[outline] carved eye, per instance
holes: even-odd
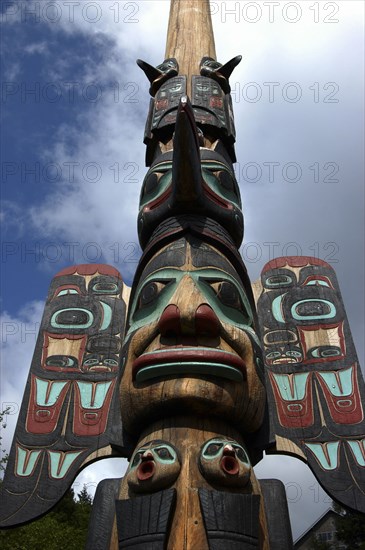
[[[243,462],[244,462],[248,463],[249,461],[246,453],[242,447],[237,445],[233,445],[234,449],[236,453],[237,458]]]
[[[144,451],[140,451],[138,452],[137,452],[132,461],[131,466],[133,468],[137,466],[141,460],[141,457]]]
[[[232,283],[227,281],[222,281],[224,282],[215,283],[212,285],[219,299],[224,305],[238,309],[242,308],[240,296],[238,291],[236,287]]]
[[[174,458],[170,452],[167,447],[158,447],[160,448],[156,448],[155,451],[158,456],[161,460],[170,460],[168,461],[174,460]]]
[[[140,293],[138,303],[138,309],[151,305],[165,287],[167,283],[156,281],[151,281],[144,286]]]
[[[211,443],[206,449],[204,453],[205,456],[210,456],[208,457],[216,456],[222,448],[223,447],[223,443],[221,444],[215,443]]]

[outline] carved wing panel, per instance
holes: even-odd
[[[81,468],[94,459],[111,455],[110,442],[113,430],[121,429],[118,393],[119,357],[123,335],[129,289],[124,284],[118,271],[110,266],[95,264],[76,266],[63,270],[52,280],[36,345],[2,489],[1,508],[1,526],[10,526],[28,521],[48,511],[64,494]]]
[[[266,377],[273,428],[276,439],[276,450],[293,454],[305,459],[326,491],[345,505],[365,511],[365,459],[364,384],[336,276],[330,265],[319,259],[308,257],[286,257],[273,260],[263,268],[257,299],[257,305],[265,363]]]

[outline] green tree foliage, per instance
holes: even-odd
[[[85,547],[88,526],[91,510],[91,498],[85,486],[78,496],[82,495],[82,501],[75,502],[74,491],[70,489],[52,511],[42,518],[31,523],[25,526],[0,531],[0,549],[5,550],[81,550]]]
[[[333,509],[338,515],[336,518],[336,523],[337,539],[346,545],[349,550],[365,550],[365,514],[353,511],[347,508],[342,507],[337,504],[334,504]]]
[[[318,536],[314,535],[313,535],[311,539],[311,550],[331,550],[333,547],[327,542],[321,541]]]
[[[2,442],[1,430],[6,428],[6,417],[9,412],[10,408],[10,407],[0,412],[0,472],[2,472],[5,470],[7,461],[8,461],[8,454],[2,447],[2,445],[1,440]]]

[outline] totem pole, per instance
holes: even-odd
[[[326,491],[343,504],[365,512],[363,382],[335,274],[326,262],[308,257],[276,258],[264,267],[260,281],[252,285],[238,250],[243,238],[244,226],[239,188],[233,171],[235,134],[229,77],[241,59],[240,55],[223,64],[217,62],[208,0],[172,0],[165,59],[157,68],[144,61],[137,60],[150,82],[151,98],[144,139],[148,171],[142,185],[138,218],[138,235],[143,252],[130,290],[113,267],[102,265],[81,265],[63,270],[52,280],[2,490],[1,526],[8,527],[29,521],[48,511],[61,498],[79,471],[93,460],[117,455],[130,459],[125,478],[101,482],[96,494],[87,547],[91,549],[177,550],[290,549],[292,545],[285,493],[279,481],[257,480],[252,467],[262,458],[263,450],[294,455],[306,461]]]

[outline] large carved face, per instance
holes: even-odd
[[[134,432],[143,422],[170,414],[212,414],[232,421],[245,431],[253,432],[261,425],[264,405],[265,391],[259,376],[260,353],[257,338],[253,328],[253,314],[240,278],[232,265],[216,249],[196,239],[190,237],[189,241],[181,239],[163,249],[153,257],[142,272],[134,297],[130,305],[129,326],[124,345],[124,368],[121,385],[121,400],[123,424],[127,431]]]

